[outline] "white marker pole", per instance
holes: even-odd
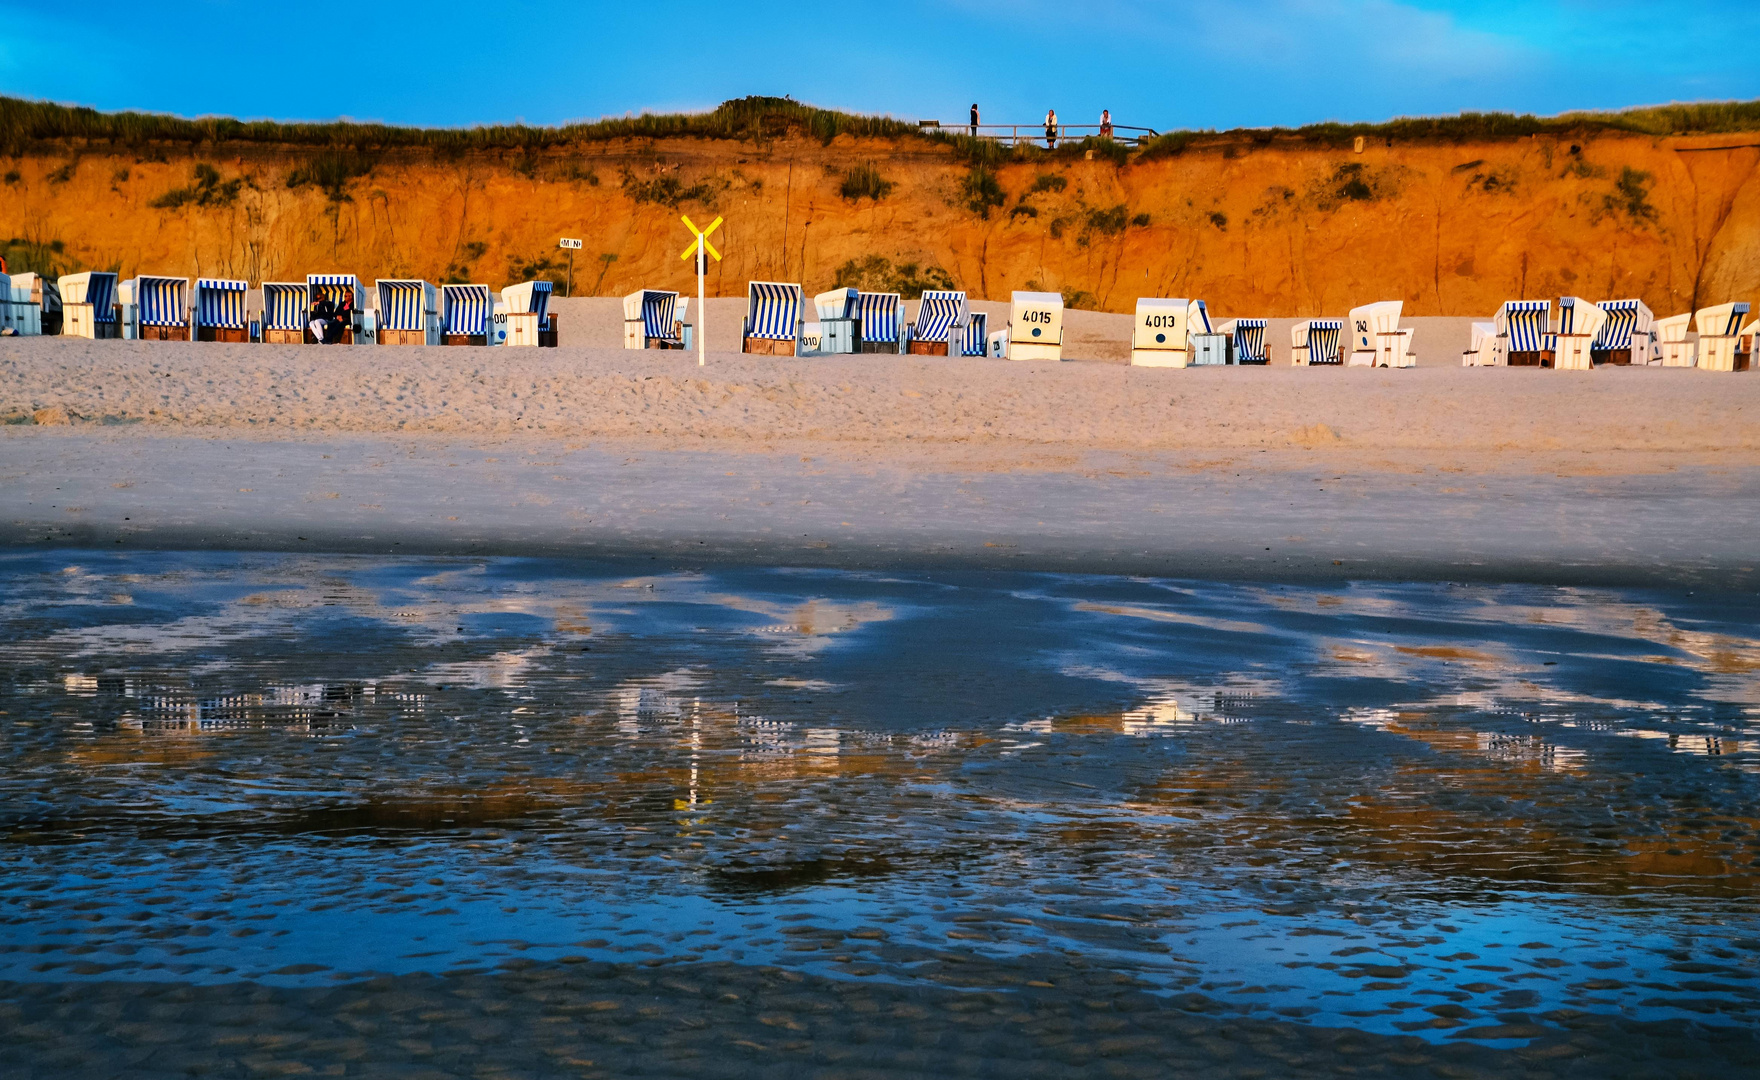
[[[705,366],[706,332],[705,279],[706,273],[707,251],[706,237],[698,237],[697,261],[699,292],[699,310],[697,332],[697,339],[699,358],[699,366]]]

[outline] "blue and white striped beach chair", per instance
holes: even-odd
[[[485,284],[449,284],[441,286],[442,322],[442,345],[485,346],[491,344],[493,305],[491,288]]]
[[[338,343],[345,344],[366,343],[366,335],[362,333],[363,291],[357,277],[351,274],[307,274],[308,305],[315,304],[320,297],[327,298],[340,309],[345,297],[354,314],[345,321]],[[307,318],[309,322],[309,305]]]
[[[1343,319],[1312,319],[1297,322],[1291,329],[1291,360],[1293,366],[1337,366],[1341,364],[1340,345],[1343,334]]]
[[[1593,345],[1596,362],[1620,365],[1648,365],[1655,359],[1654,340],[1654,314],[1640,299],[1604,301],[1598,305],[1609,314]]]
[[[422,279],[380,279],[375,282],[378,304],[376,329],[377,343],[383,345],[436,345],[440,343],[440,322],[438,292],[432,284]]]
[[[125,284],[122,290],[125,308],[132,301],[132,332],[124,334],[143,340],[191,340],[189,317],[187,279],[152,275],[140,275]]]
[[[117,309],[117,275],[113,273],[89,271],[60,277],[57,282],[63,316],[62,335],[92,338],[115,338],[121,336],[120,319]]]
[[[556,320],[548,309],[553,290],[553,283],[545,280],[536,280],[505,287],[500,294],[506,309],[507,346],[555,347],[557,343]]]
[[[755,281],[748,285],[748,307],[742,330],[742,351],[748,354],[798,356],[802,323],[802,288],[799,284]]]
[[[261,341],[271,344],[300,344],[306,340],[309,308],[309,290],[304,282],[264,282],[261,287],[262,297]]]
[[[963,339],[961,355],[969,357],[983,357],[987,350],[987,312],[969,312],[968,321]]]
[[[1553,358],[1549,349],[1551,301],[1547,300],[1507,301],[1499,310],[1494,320],[1498,328],[1499,347],[1506,364],[1512,366],[1550,366]]]
[[[917,318],[911,329],[908,352],[920,355],[949,355],[950,334],[962,333],[969,318],[966,292],[931,290],[923,292]],[[956,335],[952,340],[959,340]]]
[[[1265,339],[1267,319],[1239,318],[1231,321],[1232,325],[1226,325],[1222,328],[1233,335],[1234,363],[1238,365],[1266,365],[1269,359]]]
[[[623,297],[624,331],[624,347],[631,349],[681,349],[685,347],[679,294],[675,291],[642,289]]]
[[[242,280],[199,278],[195,281],[193,302],[194,318],[193,336],[195,340],[240,343],[250,340],[247,304],[248,283]]]
[[[859,292],[857,309],[860,322],[861,351],[865,353],[903,353],[908,342],[900,293]]]

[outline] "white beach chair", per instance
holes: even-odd
[[[1551,366],[1553,358],[1549,350],[1551,300],[1533,300],[1529,301],[1506,301],[1500,308],[1494,320],[1498,331],[1498,350],[1501,354],[1503,364],[1510,366]]]
[[[1470,348],[1463,353],[1462,366],[1501,366],[1501,356],[1497,348],[1498,335],[1496,322],[1472,322],[1470,329]]]
[[[1686,341],[1693,317],[1690,312],[1678,315],[1656,320],[1655,325],[1658,340],[1657,345],[1660,356],[1660,365],[1666,367],[1694,367],[1697,359],[1695,343]]]
[[[1399,327],[1403,305],[1402,301],[1382,301],[1351,309],[1348,318],[1352,336],[1349,366],[1414,367],[1417,359],[1412,350],[1412,330]]]
[[[800,354],[800,344],[804,320],[802,289],[800,284],[752,281],[748,285],[748,305],[742,328],[742,352],[759,355],[795,356]]]
[[[859,291],[853,288],[838,288],[815,295],[814,302],[818,322],[807,327],[803,334],[818,339],[812,349],[802,351],[822,355],[848,355],[856,352],[859,339]]]
[[[113,273],[89,271],[60,277],[57,282],[63,316],[62,335],[99,339],[118,338],[121,331],[120,314],[117,307],[117,275]]]
[[[908,334],[904,317],[904,307],[899,293],[859,292],[858,297],[858,310],[860,342],[860,351],[864,353],[904,353],[908,342]]]
[[[197,278],[194,284],[192,302],[192,339],[205,342],[248,343],[251,339],[247,305],[249,289],[246,281],[232,279]]]
[[[1333,319],[1313,319],[1296,322],[1291,329],[1291,366],[1337,366],[1341,363],[1340,346],[1343,335],[1343,320]]]
[[[1755,338],[1760,337],[1760,319],[1755,319],[1750,321],[1738,331],[1738,363],[1744,364],[1743,370],[1748,370],[1747,365],[1752,365],[1757,342]],[[1741,357],[1739,353],[1747,353],[1746,358]]]
[[[1194,332],[1189,336],[1190,366],[1225,366],[1233,363],[1233,336],[1218,329],[1205,334]]]
[[[0,273],[0,335],[22,336],[23,332],[20,328],[24,321],[22,313],[24,306],[17,301],[18,293],[9,274]]]
[[[1064,312],[1063,298],[1059,293],[1014,291],[1012,295],[1007,354],[1013,360],[1061,361]]]
[[[907,352],[917,355],[950,355],[949,343],[963,336],[969,317],[967,294],[962,291],[929,290],[922,293],[917,318],[910,328]]]
[[[492,291],[487,284],[445,284],[440,287],[441,309],[441,344],[448,346],[487,346],[492,342],[494,300]]]
[[[375,324],[377,345],[439,345],[441,340],[441,326],[438,291],[433,284],[421,279],[377,279],[375,289],[378,303]]]
[[[1218,325],[1217,331],[1231,336],[1231,363],[1238,365],[1266,365],[1270,359],[1265,340],[1267,319],[1235,318]]]
[[[45,284],[53,295],[54,286],[34,272],[26,272],[10,276],[14,308],[14,324],[20,336],[38,336],[44,332]]]
[[[1751,308],[1748,302],[1732,302],[1700,309],[1695,315],[1694,324],[1699,336],[1697,365],[1701,370],[1720,371],[1747,370],[1750,354],[1739,350],[1739,328]]]
[[[1553,334],[1554,368],[1558,370],[1593,370],[1592,349],[1609,314],[1600,307],[1578,297],[1562,297],[1559,302],[1559,324],[1557,332]]]
[[[625,296],[622,301],[624,321],[624,345],[626,349],[680,350],[689,347],[686,338],[680,294],[674,291],[650,289],[642,289]]]
[[[1149,298],[1139,298],[1136,304],[1132,340],[1131,362],[1132,366],[1144,366],[1184,368],[1190,363],[1190,335],[1211,333],[1211,326],[1205,302],[1201,300]]]
[[[1648,365],[1658,361],[1655,345],[1654,314],[1639,298],[1599,302],[1598,306],[1607,312],[1607,319],[1600,329],[1593,346],[1596,362],[1618,365]]]
[[[501,290],[501,299],[505,309],[506,345],[522,347],[555,347],[557,343],[557,323],[548,308],[553,292],[553,283],[546,280],[533,280],[512,285]]]

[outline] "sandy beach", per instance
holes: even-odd
[[[1760,381],[1688,370],[1606,369],[1585,373],[1433,366],[1406,371],[1269,368],[1158,370],[1102,362],[1049,365],[921,358],[769,359],[714,352],[706,368],[681,355],[572,346],[549,350],[306,348],[24,339],[0,347],[0,535],[6,542],[330,550],[577,554],[863,565],[922,563],[1211,576],[1493,578],[1594,582],[1753,580],[1750,525],[1759,510]]]

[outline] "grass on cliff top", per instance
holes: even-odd
[[[952,145],[976,162],[993,162],[1040,152],[1031,147],[1008,149],[955,134],[923,130],[911,122],[821,109],[785,98],[754,96],[731,100],[706,113],[650,115],[551,127],[510,125],[463,128],[421,128],[346,122],[288,123],[211,118],[191,120],[166,115],[131,112],[112,113],[0,96],[0,153],[16,156],[35,146],[80,140],[138,145],[149,143],[209,144],[230,142],[359,149],[423,148],[447,154],[481,150],[539,150],[621,138],[698,137],[720,139],[767,139],[799,133],[828,143],[837,136],[915,138]],[[1221,132],[1168,132],[1148,143],[1139,157],[1147,159],[1179,153],[1197,140],[1295,141],[1344,146],[1359,136],[1413,142],[1495,141],[1528,136],[1602,130],[1655,135],[1760,132],[1760,101],[1664,105],[1613,112],[1576,112],[1549,118],[1501,113],[1463,113],[1458,116],[1402,119],[1376,124],[1323,123],[1294,128],[1249,129]],[[1052,157],[1086,153],[1097,141],[1066,142]],[[1107,155],[1123,161],[1128,152],[1123,144],[1106,144]]]

